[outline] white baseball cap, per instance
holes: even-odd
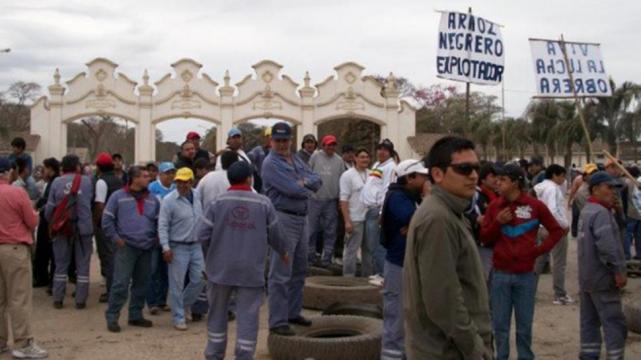
[[[403,161],[398,164],[395,170],[397,177],[401,177],[415,173],[427,175],[429,171],[424,165],[422,161],[413,159],[409,159]]]

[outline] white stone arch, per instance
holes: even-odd
[[[234,124],[258,118],[278,118],[299,125],[297,144],[305,133],[317,133],[318,125],[326,121],[342,118],[357,118],[374,122],[381,127],[381,136],[389,138],[395,143],[401,157],[415,156],[407,140],[415,131],[415,109],[400,99],[392,73],[383,86],[371,76],[363,76],[364,67],[350,61],[334,67],[335,73],[313,87],[307,72],[301,85],[282,72],[283,66],[271,60],[263,60],[252,66],[254,72],[232,86],[229,72],[225,72],[222,87],[202,70],[202,65],[191,59],[182,59],[172,64],[173,70],[150,86],[147,71],[142,75],[142,85],[115,71],[118,65],[107,59],[97,58],[87,64],[87,70],[66,82],[66,88],[61,84],[58,69],[54,75],[54,84],[49,87],[49,97],[43,97],[34,104],[31,111],[31,133],[40,135],[42,140],[36,150],[36,161],[48,156],[62,157],[66,151],[66,123],[72,119],[89,116],[109,114],[130,120],[136,124],[135,161],[139,163],[155,159],[155,128],[158,123],[171,119],[184,118],[197,118],[216,124],[218,149],[224,147],[225,135]]]

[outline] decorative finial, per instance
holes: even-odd
[[[309,71],[306,71],[304,79],[305,87],[310,87],[310,80],[311,80],[310,78]]]
[[[396,84],[396,80],[392,72],[391,71],[387,79],[387,83],[386,86],[390,89],[395,89],[397,88]]]
[[[60,75],[59,70],[57,67],[54,74],[54,81],[56,85],[60,85]]]
[[[225,71],[224,82],[225,86],[230,86],[230,75],[229,70],[227,70]]]
[[[148,85],[149,79],[150,78],[148,74],[148,70],[146,68],[144,71],[143,77],[144,85]]]

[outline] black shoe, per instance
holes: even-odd
[[[75,306],[75,308],[79,310],[87,308],[86,307],[86,303],[76,303]]]
[[[143,318],[141,319],[133,320],[129,320],[128,323],[130,326],[134,326],[148,328],[152,327],[153,325],[152,321]]]
[[[236,316],[234,312],[230,311],[228,311],[228,322],[234,321],[236,318]]]
[[[272,328],[268,331],[272,334],[283,336],[293,336],[297,334],[287,325],[283,326]]]
[[[293,324],[308,327],[312,325],[312,321],[307,319],[302,316],[298,316],[297,318],[287,320],[291,324]]]
[[[52,288],[50,287],[48,287],[46,291],[47,295],[52,296]]]
[[[202,321],[203,317],[203,314],[196,313],[192,313],[191,318],[192,316],[192,322],[197,322]]]
[[[107,303],[109,298],[109,293],[104,293],[100,295],[99,300],[100,303]]]
[[[61,301],[54,301],[53,306],[56,309],[62,309],[63,307],[63,302]]]
[[[108,330],[111,332],[115,333],[119,333],[121,330],[121,328],[117,322],[108,322],[107,325]]]

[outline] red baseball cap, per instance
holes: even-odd
[[[99,153],[96,159],[96,165],[99,166],[108,166],[113,165],[113,161],[112,157],[109,153],[105,152],[100,152],[102,153]]]
[[[337,144],[337,140],[335,136],[333,135],[327,135],[323,137],[322,141],[322,145],[324,145]]]
[[[192,131],[188,133],[186,137],[187,140],[192,140],[201,139],[201,137],[197,132],[193,131]]]

